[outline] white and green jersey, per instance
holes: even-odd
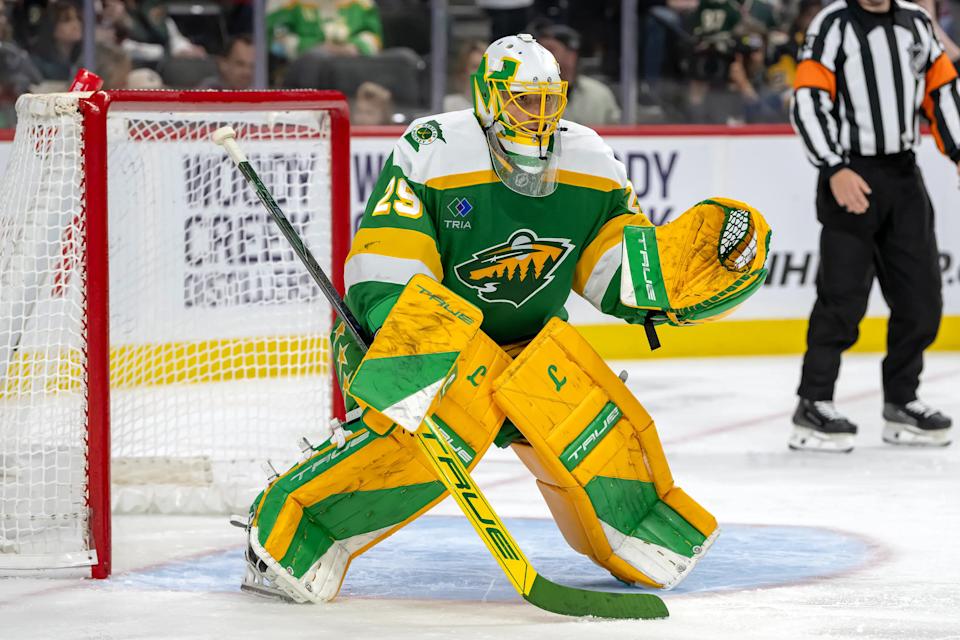
[[[494,171],[485,136],[471,109],[421,118],[413,122],[393,148],[371,196],[345,265],[347,304],[370,333],[381,325],[404,285],[415,273],[427,274],[479,307],[484,315],[483,330],[501,345],[533,337],[554,316],[565,317],[563,305],[573,289],[602,311],[632,321],[642,321],[645,312],[624,307],[619,301],[622,228],[626,225],[647,225],[623,166],[593,129],[562,120],[556,191],[540,198],[520,195],[502,184]]]

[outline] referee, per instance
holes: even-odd
[[[936,36],[930,16],[916,5],[900,0],[836,0],[816,16],[808,28],[797,71],[790,118],[819,174],[816,203],[821,228],[817,299],[811,315],[790,445],[791,449],[851,452],[857,428],[835,408],[832,400],[842,352],[855,343],[875,275],[890,309],[886,357],[882,363],[884,440],[890,444],[948,445],[952,420],[916,398],[924,351],[936,338],[942,311],[941,278],[932,207],[913,152],[920,142],[919,113],[929,121],[938,148],[960,167],[960,81]]]

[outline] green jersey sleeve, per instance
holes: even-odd
[[[433,218],[428,208],[426,188],[410,179],[409,172],[404,170],[401,150],[396,147],[387,161],[373,190],[344,266],[347,305],[371,336],[381,326],[409,279],[420,272],[442,282],[443,274]]]
[[[641,212],[636,194],[630,182],[626,181],[624,188],[612,191],[607,211],[599,220],[595,231],[582,252],[576,266],[574,281],[574,290],[602,312],[633,323],[642,323],[648,315],[646,311],[627,307],[620,302],[620,283],[623,229],[627,226],[651,226],[649,219]]]

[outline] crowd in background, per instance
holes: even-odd
[[[637,19],[638,123],[784,123],[799,51],[808,24],[822,7],[821,0],[640,0]],[[400,124],[430,112],[429,64],[431,19],[430,0],[268,0],[266,16],[269,48],[269,84],[276,87],[337,88],[351,97],[354,125]],[[97,4],[96,69],[108,88],[163,88],[247,89],[254,83],[255,51],[251,36],[253,15],[251,0],[99,0]],[[452,51],[448,61],[445,111],[471,106],[469,79],[489,42],[508,33],[530,32],[555,55],[570,86],[566,118],[593,126],[620,123],[621,2],[617,0],[450,0],[447,33]],[[13,126],[13,105],[19,93],[65,91],[79,65],[84,31],[80,4],[72,0],[0,0],[0,128]],[[960,0],[916,0],[936,17],[945,34],[960,41]],[[956,60],[957,50],[947,51]]]

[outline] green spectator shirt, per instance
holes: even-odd
[[[280,38],[284,33],[298,36],[298,53],[305,52],[320,44],[330,41],[353,43],[362,55],[371,55],[380,51],[382,44],[382,29],[378,7],[371,0],[321,1],[297,0],[269,0],[267,14],[267,29],[271,39]]]

